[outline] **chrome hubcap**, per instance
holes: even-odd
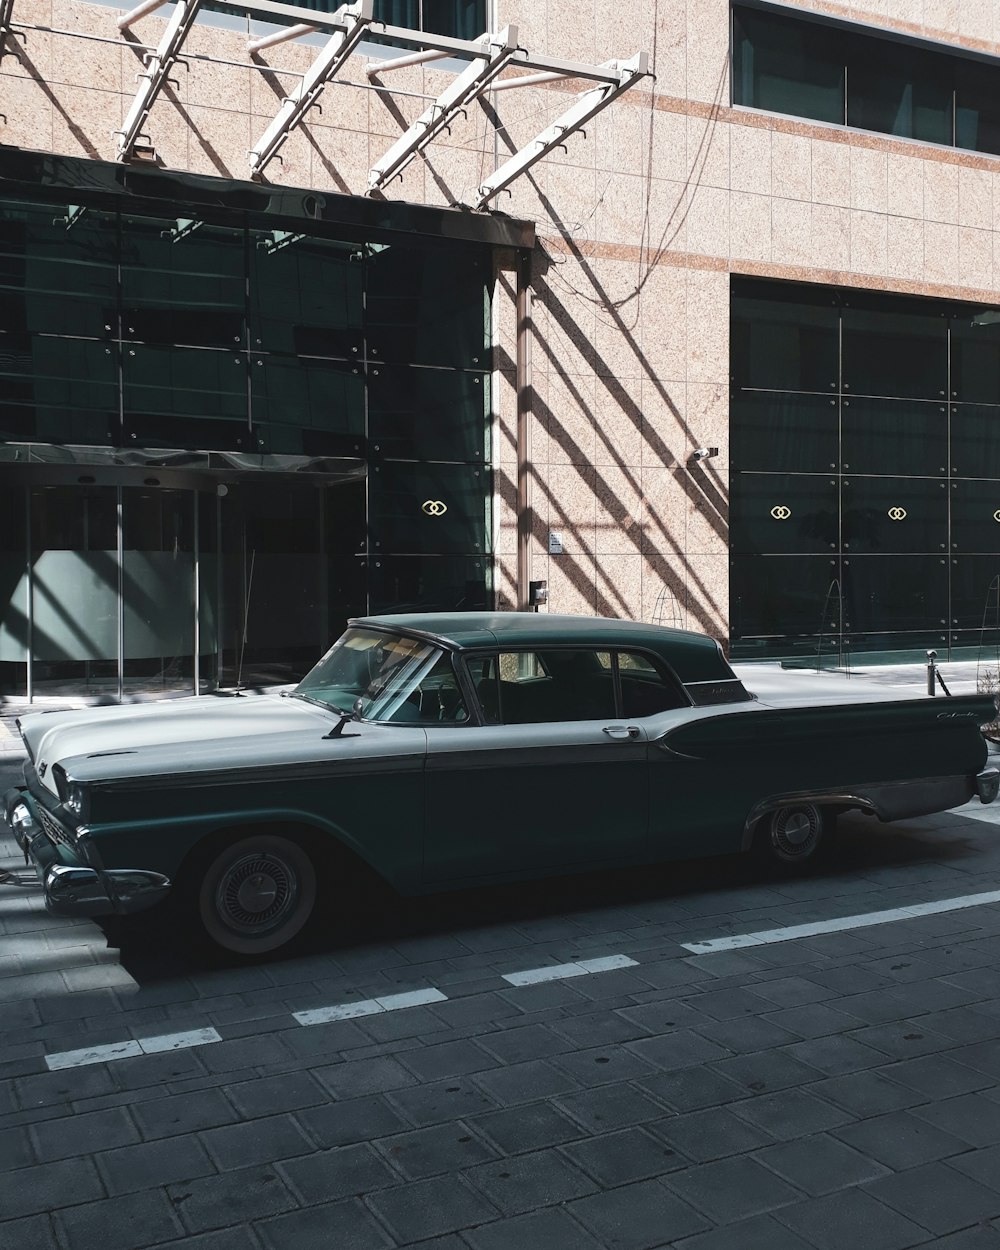
[[[295,904],[298,894],[298,880],[293,865],[275,854],[254,854],[240,858],[227,867],[220,879],[216,893],[216,904],[219,916],[232,929],[246,933],[258,933],[263,929],[270,929],[282,921]]]
[[[772,840],[775,850],[782,856],[789,859],[799,857],[809,853],[820,836],[820,821],[814,810],[809,808],[797,808],[776,813],[773,819],[772,830]]]
[[[808,840],[811,832],[811,824],[805,813],[797,812],[792,814],[784,824],[783,832],[784,840],[794,846],[800,846]]]

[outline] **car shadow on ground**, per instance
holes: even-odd
[[[663,902],[676,901],[679,921],[690,916],[693,931],[720,921],[697,920],[696,897],[727,893],[725,915],[764,906],[762,892],[768,896],[768,909],[821,899],[831,917],[871,908],[852,904],[852,897],[915,883],[913,868],[964,868],[983,853],[985,842],[994,840],[994,830],[984,822],[950,814],[946,828],[922,826],[920,822],[886,825],[854,812],[842,818],[824,858],[806,872],[789,870],[749,855],[732,855],[554,877],[405,899],[387,888],[372,886],[359,898],[347,925],[331,925],[328,910],[290,950],[254,958],[255,965],[344,953],[361,947],[386,945],[495,926],[536,925],[594,913],[595,926],[602,911],[620,912],[615,929],[643,925],[645,910],[656,904],[655,923],[664,923]],[[193,926],[166,906],[126,919],[111,917],[98,921],[110,948],[118,948],[121,965],[140,986],[204,971],[245,966],[249,960],[217,950],[196,939]],[[975,892],[975,877],[955,890],[949,873],[948,892]],[[928,897],[942,895],[941,887],[928,881]],[[746,903],[740,907],[739,893],[746,892]]]

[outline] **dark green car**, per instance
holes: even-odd
[[[978,726],[996,715],[992,697],[768,707],[747,693],[714,641],[701,635],[616,620],[529,614],[452,614],[359,618],[294,690],[275,695],[208,696],[168,702],[26,716],[19,726],[29,754],[24,785],[6,794],[5,813],[19,844],[38,867],[50,911],[66,915],[128,914],[178,893],[190,903],[211,940],[241,954],[275,950],[294,938],[316,908],[334,915],[359,872],[371,870],[405,894],[761,847],[782,863],[798,864],[816,855],[838,812],[855,807],[888,821],[996,797],[998,782]]]

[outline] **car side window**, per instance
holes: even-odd
[[[639,718],[660,712],[688,706],[689,702],[677,684],[662,674],[647,657],[638,653],[618,652],[619,679],[622,701],[622,715],[626,718]]]
[[[386,721],[397,724],[431,725],[436,724],[463,724],[469,720],[467,707],[458,685],[451,657],[443,653],[430,670],[410,689],[389,714],[381,718]]]
[[[610,653],[583,649],[553,649],[500,652],[469,659],[469,669],[486,723],[508,725],[611,718],[615,715],[615,698]]]

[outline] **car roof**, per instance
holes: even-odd
[[[719,654],[715,640],[702,634],[625,620],[596,617],[526,612],[444,612],[391,614],[351,619],[352,626],[392,629],[429,636],[453,648],[466,649],[506,644],[512,646],[567,644],[646,647],[660,653]]]

